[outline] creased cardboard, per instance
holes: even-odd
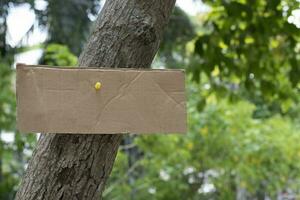
[[[20,64],[17,67],[17,127],[22,132],[63,133],[107,134],[124,133],[186,133],[186,106],[184,70],[156,70],[132,69],[88,68],[58,68],[43,66],[32,66]]]

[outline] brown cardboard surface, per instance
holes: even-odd
[[[58,68],[43,66],[34,66],[19,64],[17,67],[17,79],[16,83],[17,95],[17,127],[22,132],[61,133],[82,133],[99,134],[104,133],[108,134],[121,133],[186,133],[186,115],[185,78],[183,70],[156,70],[134,69],[88,68]],[[97,82],[101,82],[101,88],[96,91],[95,86]]]

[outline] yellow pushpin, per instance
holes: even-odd
[[[100,90],[101,86],[101,83],[100,82],[96,82],[94,87],[95,87],[96,90]]]

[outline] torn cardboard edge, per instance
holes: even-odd
[[[184,70],[175,70],[124,68],[102,68],[80,67],[54,67],[50,66],[17,64],[17,79],[16,83],[17,97],[17,126],[20,132],[57,133],[108,134],[130,133],[141,134],[164,133],[186,133],[187,122],[185,88],[185,79]],[[97,83],[99,87],[95,87]]]

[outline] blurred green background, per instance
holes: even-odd
[[[142,200],[147,199],[168,200],[197,199],[244,200],[252,199],[263,200],[295,200],[300,198],[300,107],[299,103],[300,79],[300,6],[298,0],[178,0],[158,53],[153,64],[153,68],[184,68],[186,72],[186,88],[188,100],[188,135],[162,135],[140,136],[131,135],[124,137],[110,178],[104,193],[104,199],[121,200],[125,199]],[[38,137],[36,134],[20,135],[15,127],[15,62],[21,62],[65,66],[74,66],[88,36],[92,25],[104,2],[97,0],[0,0],[0,199],[7,200],[13,199]]]

